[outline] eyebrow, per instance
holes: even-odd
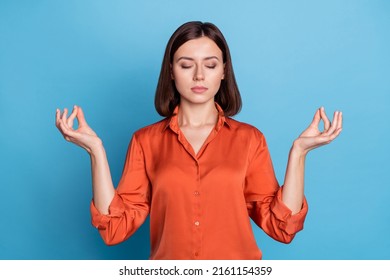
[[[183,56],[179,58],[178,58],[176,62],[179,62],[181,60],[187,60],[194,61],[194,59],[190,57]],[[211,57],[206,57],[202,60],[208,60],[215,59],[219,61],[219,58],[216,56],[209,56]]]

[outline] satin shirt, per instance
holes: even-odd
[[[289,243],[302,228],[307,211],[307,204],[305,199],[301,211],[293,215],[281,199],[283,188],[279,186],[275,176],[268,148],[263,134],[253,126],[225,117],[220,107],[216,104],[219,114],[217,123],[196,155],[178,125],[178,106],[172,117],[143,128],[134,133],[130,143],[122,176],[109,209],[109,214],[103,216],[91,202],[92,223],[99,231],[106,244],[113,245],[124,241],[134,233],[150,214],[151,259],[261,259],[262,253],[258,247],[253,233],[250,218],[271,237],[281,242]]]

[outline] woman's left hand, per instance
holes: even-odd
[[[317,110],[314,116],[313,120],[309,126],[294,142],[294,148],[298,150],[305,155],[311,150],[324,145],[328,144],[334,140],[340,133],[342,129],[342,113],[338,111],[334,112],[333,120],[331,123],[325,113],[324,107],[322,107]],[[324,123],[324,130],[320,132],[319,126],[321,119]]]

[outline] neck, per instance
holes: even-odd
[[[207,125],[215,125],[217,121],[218,117],[218,111],[215,106],[214,102],[209,102],[205,104],[189,104],[185,102],[180,102],[180,109],[178,115],[178,123],[180,127],[186,126],[193,127],[199,127]]]

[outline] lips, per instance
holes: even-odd
[[[208,88],[201,86],[194,86],[196,87],[192,87],[191,90],[195,93],[202,93],[208,90]]]

